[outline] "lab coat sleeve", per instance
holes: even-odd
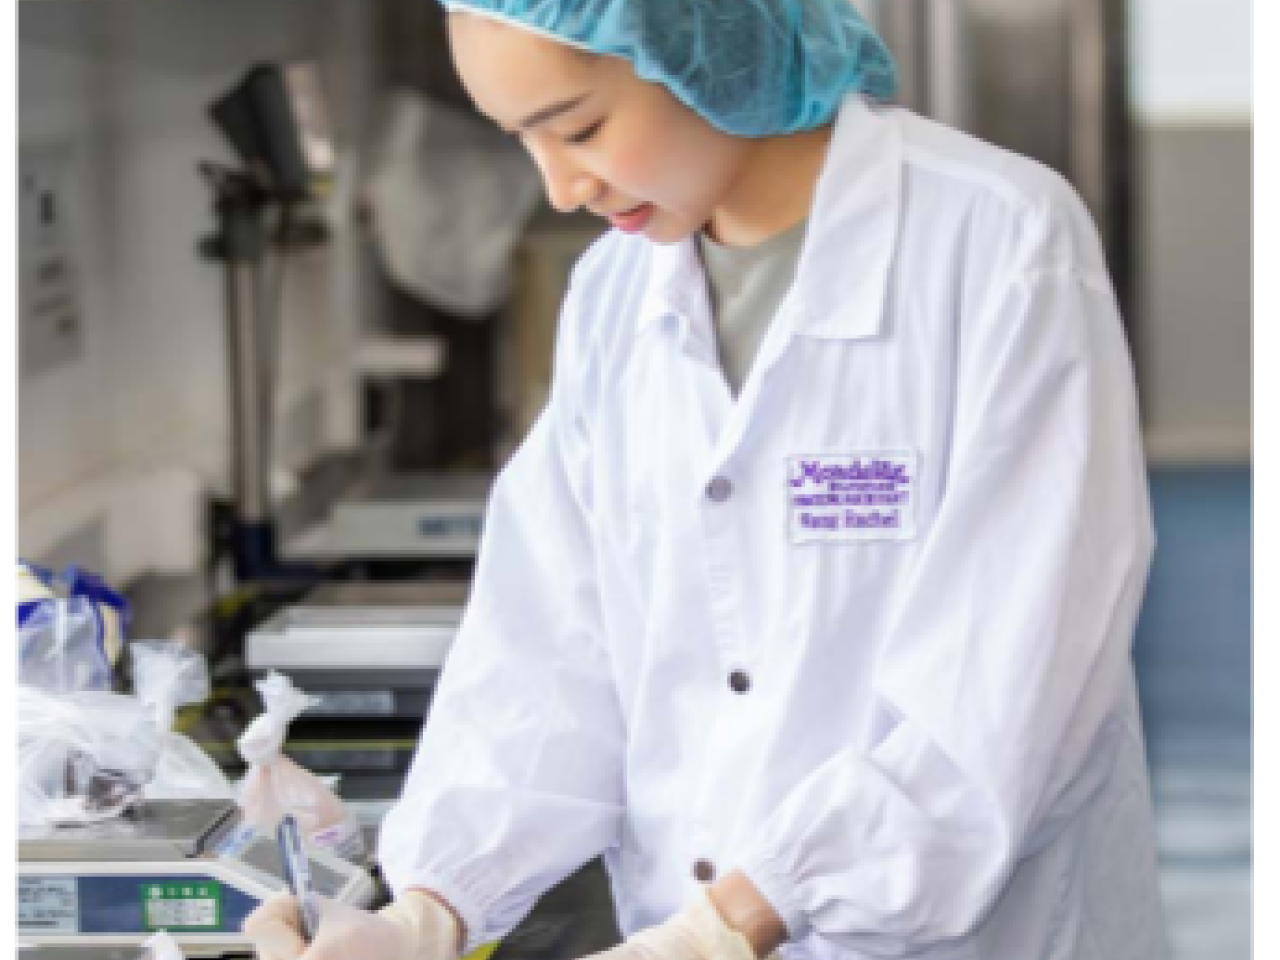
[[[388,815],[379,838],[379,859],[393,889],[424,888],[438,892],[460,913],[468,932],[468,950],[506,935],[547,889],[616,841],[622,801],[621,770],[623,727],[604,645],[592,545],[589,448],[581,412],[583,351],[577,345],[572,293],[563,316],[551,400],[528,438],[497,479],[490,503],[469,602],[436,694],[401,799]]]
[[[739,863],[796,936],[812,933],[866,955],[891,957],[958,940],[975,930],[1020,859],[1051,841],[1103,782],[1130,673],[1130,642],[1154,544],[1130,363],[1111,289],[1103,271],[1049,261],[1023,267],[996,285],[975,322],[962,330],[957,373],[960,383],[946,487],[902,592],[895,598],[874,681],[876,728],[868,740],[830,757],[792,790],[762,825],[758,841]]]

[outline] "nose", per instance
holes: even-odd
[[[569,213],[583,206],[593,203],[602,194],[602,184],[593,176],[577,167],[555,151],[543,148],[530,151],[541,174],[547,198],[552,207],[562,213]]]

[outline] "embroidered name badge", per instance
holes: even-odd
[[[892,450],[846,455],[795,456],[787,458],[790,536],[793,542],[830,541],[899,540],[915,536],[918,454],[913,450]]]

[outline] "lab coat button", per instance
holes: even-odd
[[[693,869],[693,874],[696,880],[701,883],[711,883],[715,878],[715,866],[709,861],[704,859],[700,859],[695,862]]]
[[[744,694],[749,691],[751,684],[750,676],[745,670],[734,670],[729,677],[729,685],[731,690],[735,693],[740,694]]]
[[[728,500],[732,494],[732,482],[726,477],[720,476],[715,478],[708,484],[707,491],[707,495],[713,502],[722,503]]]

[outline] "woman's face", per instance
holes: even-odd
[[[476,105],[504,130],[519,137],[540,170],[551,205],[566,213],[583,206],[622,229],[664,244],[677,241],[700,230],[728,194],[746,159],[749,142],[720,132],[670,94],[663,85],[641,81],[624,59],[589,54],[509,25],[457,11],[449,17],[451,44],[458,73]]]

